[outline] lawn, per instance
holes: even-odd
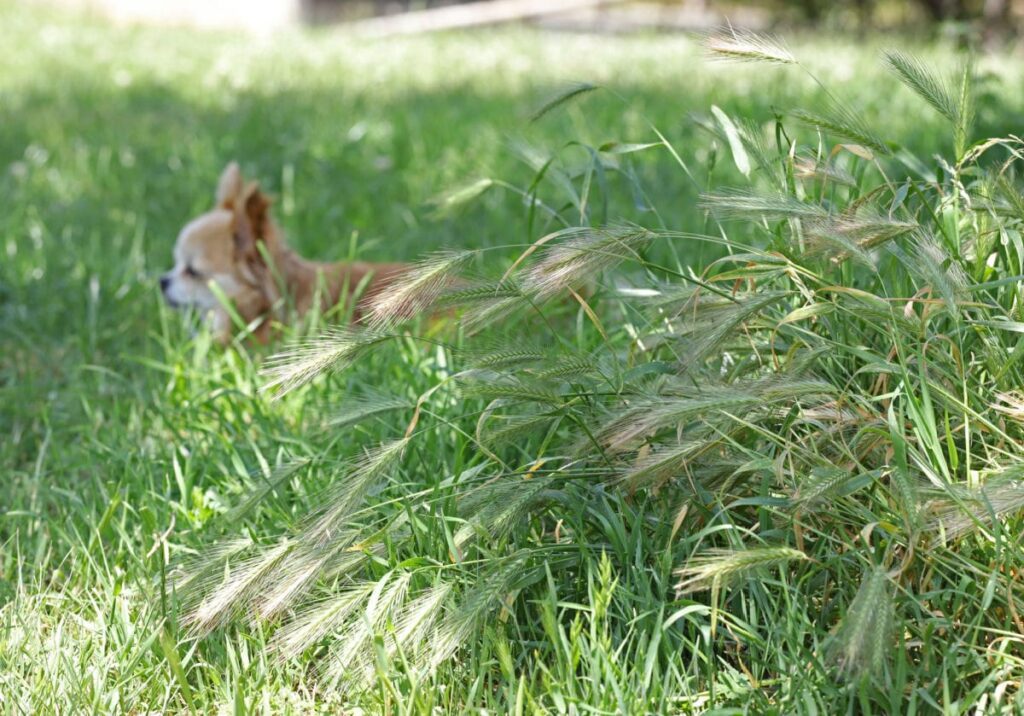
[[[487,249],[482,269],[500,274],[529,243],[558,227],[554,214],[580,224],[635,222],[654,228],[713,233],[700,192],[743,181],[728,143],[704,127],[715,122],[710,106],[769,125],[784,107],[821,105],[824,89],[804,76],[757,66],[710,64],[694,40],[678,36],[589,37],[511,29],[372,42],[316,31],[264,39],[161,29],[131,29],[0,3],[6,50],[0,56],[0,475],[0,707],[8,713],[130,712],[332,713],[357,708],[376,713],[703,711],[711,708],[852,713],[905,705],[960,714],[998,690],[1016,694],[1024,671],[1011,582],[967,578],[974,566],[1012,569],[1018,549],[978,540],[963,565],[940,564],[939,573],[963,569],[965,598],[1000,610],[1008,629],[975,623],[986,639],[956,631],[961,608],[894,641],[909,652],[932,639],[950,657],[917,653],[896,664],[886,682],[849,685],[815,664],[818,640],[836,625],[814,614],[844,610],[857,592],[857,576],[798,609],[785,570],[771,572],[718,614],[705,593],[677,595],[673,572],[693,544],[672,490],[624,492],[597,486],[585,503],[552,489],[560,508],[526,517],[463,560],[455,486],[485,465],[473,430],[489,396],[441,392],[423,411],[433,425],[368,493],[362,526],[404,524],[377,541],[355,572],[327,574],[311,590],[314,605],[355,584],[382,584],[379,600],[398,594],[394,575],[409,569],[421,591],[452,566],[468,573],[492,557],[550,550],[550,560],[530,562],[528,582],[503,585],[500,607],[482,608],[459,647],[428,671],[388,646],[385,622],[361,636],[363,688],[339,688],[331,635],[282,658],[275,636],[289,612],[227,620],[201,640],[185,626],[188,606],[173,585],[180,564],[211,563],[210,549],[242,539],[267,545],[301,527],[347,462],[404,432],[416,398],[450,377],[459,358],[448,347],[405,338],[276,402],[259,390],[266,349],[240,344],[223,350],[190,320],[165,308],[156,285],[182,223],[211,205],[218,172],[233,158],[275,196],[277,218],[302,254],[324,259],[411,260],[442,248]],[[918,158],[954,151],[943,119],[883,68],[881,49],[895,42],[807,36],[789,43],[823,82]],[[975,138],[1019,132],[1021,62],[995,55],[980,61]],[[598,323],[569,301],[551,319],[575,349],[590,352],[602,341]],[[651,249],[651,261],[702,268],[729,250],[700,240]],[[593,176],[591,147],[659,142],[670,145],[614,155],[615,171]],[[540,470],[535,435],[503,446],[503,459]],[[975,478],[970,437],[944,442],[956,473]],[[768,537],[788,534],[769,499],[753,504]],[[577,81],[599,86],[539,115],[546,101]],[[558,178],[595,185],[585,207],[568,200]],[[947,48],[920,46],[919,52],[942,71],[957,64]],[[356,422],[385,392],[403,408]],[[537,191],[550,216],[522,199],[551,158]],[[237,507],[269,480],[278,485],[243,513]],[[605,323],[625,320],[614,305],[598,308]],[[490,187],[463,204],[457,189]],[[515,502],[515,491],[490,497]]]

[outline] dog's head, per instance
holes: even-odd
[[[175,266],[160,278],[161,292],[172,307],[193,307],[205,312],[214,311],[215,324],[227,321],[211,283],[233,303],[246,321],[251,321],[269,309],[273,299],[269,294],[273,289],[263,252],[274,253],[276,237],[269,215],[269,202],[256,183],[245,183],[237,164],[233,162],[225,168],[219,181],[213,209],[193,219],[180,231],[174,251]]]

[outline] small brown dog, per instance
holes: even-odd
[[[288,246],[270,216],[270,203],[256,182],[245,183],[237,164],[232,162],[225,168],[219,181],[214,209],[192,220],[180,232],[174,251],[175,267],[160,278],[160,287],[167,302],[174,307],[194,307],[208,314],[215,336],[225,344],[232,338],[231,318],[209,285],[216,284],[222,294],[231,300],[238,313],[247,324],[258,322],[252,333],[261,343],[269,338],[272,313],[288,301],[300,317],[311,309],[319,296],[321,310],[329,309],[344,299],[350,301],[359,287],[365,289],[352,313],[357,319],[360,307],[382,291],[409,267],[403,264],[378,264],[363,262],[319,263],[303,259]]]

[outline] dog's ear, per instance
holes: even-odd
[[[257,247],[258,242],[266,242],[268,235],[268,229],[270,201],[259,189],[258,185],[254,181],[241,193],[240,208],[235,210],[234,236],[236,251],[247,259],[262,262],[262,256]]]
[[[253,182],[244,190],[244,212],[257,239],[266,239],[269,217],[270,199],[261,192],[257,183]]]
[[[246,215],[243,213],[236,212],[233,229],[233,237],[236,253],[237,255],[246,260],[255,260],[257,261],[261,259],[260,253],[256,245],[257,241],[257,237]]]
[[[216,205],[222,208],[233,209],[242,192],[243,186],[243,181],[240,169],[236,162],[230,162],[223,171],[218,183],[216,194]]]

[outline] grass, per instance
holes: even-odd
[[[1013,394],[997,418],[991,406],[1016,383],[1016,223],[994,219],[1005,237],[993,268],[958,238],[991,235],[964,220],[942,181],[902,185],[902,176],[965,147],[948,122],[886,71],[878,48],[816,37],[793,42],[793,56],[810,57],[817,78],[863,115],[863,126],[907,148],[884,171],[847,153],[827,170],[853,187],[779,200],[742,117],[772,123],[776,109],[831,110],[822,86],[789,68],[708,65],[696,43],[679,37],[589,38],[511,30],[363,45],[315,32],[266,41],[176,31],[127,29],[0,4],[9,47],[0,59],[0,228],[6,257],[0,269],[0,466],[0,703],[5,711],[387,712],[682,711],[982,711],[1015,696],[1021,673],[1015,520],[948,544],[922,529],[936,513],[954,535],[961,504],[1015,505],[1013,488],[978,496],[993,471],[1014,467]],[[664,347],[638,351],[636,338],[663,346],[665,326],[647,310],[601,301],[594,317],[556,300],[551,335],[528,317],[513,355],[499,328],[439,346],[401,336],[344,371],[272,402],[260,389],[261,350],[221,350],[161,304],[155,286],[181,222],[209,205],[218,171],[233,157],[278,195],[278,215],[299,250],[323,258],[413,259],[440,247],[488,250],[473,266],[500,275],[529,243],[555,229],[631,220],[650,230],[567,231],[517,273],[523,281],[584,273],[623,257],[639,260],[624,276],[666,292],[661,312],[692,300],[685,266],[725,296],[676,326]],[[177,564],[215,565],[209,547],[249,555],[252,543],[270,550],[222,608],[202,611],[211,635],[195,639],[187,593],[172,588]],[[1020,63],[998,56],[982,62],[974,139],[1013,132]],[[565,462],[590,436],[635,451],[638,423],[658,439],[609,465]],[[292,553],[329,524],[347,548],[315,583],[301,578],[323,553]],[[879,214],[805,235],[797,253],[790,243],[797,220],[812,224],[869,196]],[[958,241],[885,254],[881,269],[872,247],[909,231],[900,221]],[[859,420],[853,432],[823,430],[835,385]],[[699,364],[693,385],[652,388],[684,358]],[[602,85],[529,119],[575,80]],[[547,208],[529,210],[522,198],[549,157],[556,158],[537,191]],[[765,382],[768,338],[793,374]],[[743,325],[754,337],[722,363],[720,347]],[[744,311],[728,304],[734,282],[751,288]],[[656,127],[679,156],[624,144],[659,142]],[[646,411],[615,403],[635,383]],[[684,456],[694,467],[681,486],[667,479]],[[799,392],[818,413],[805,420],[788,400]],[[746,243],[753,254],[733,263],[711,263]],[[940,49],[923,49],[932,66],[955,67]],[[785,124],[813,154],[817,134]],[[402,443],[418,398],[428,393],[409,441]],[[260,581],[258,571],[284,567],[284,581]],[[210,591],[222,573],[193,569]],[[962,263],[970,291],[947,276]],[[843,680],[830,664],[870,676]],[[849,254],[867,265],[821,260]],[[893,558],[910,565],[892,581]],[[686,425],[675,443],[664,425]],[[590,159],[605,144],[603,172]],[[468,368],[486,380],[454,380]],[[814,364],[814,385],[796,369]]]

